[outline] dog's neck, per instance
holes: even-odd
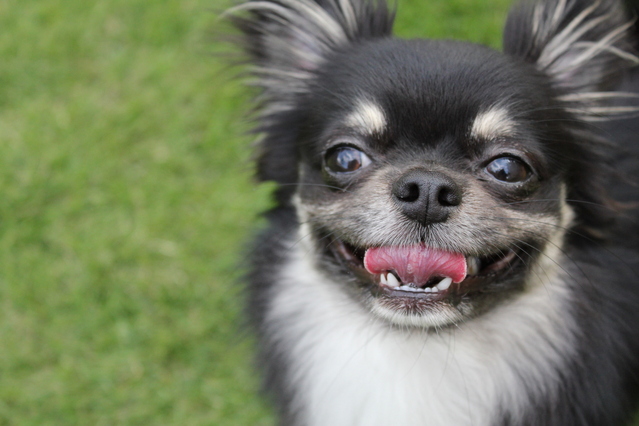
[[[468,322],[440,330],[398,329],[373,318],[342,289],[322,271],[318,271],[311,248],[304,243],[308,234],[302,229],[292,245],[288,262],[277,279],[273,298],[266,312],[268,328],[266,337],[267,343],[284,349],[290,359],[284,360],[294,406],[300,408],[300,424],[349,425],[427,424],[431,425],[496,424],[506,406],[509,418],[515,418],[535,393],[551,394],[556,391],[557,376],[574,348],[573,322],[566,321],[567,289],[561,282],[565,273],[557,265],[561,258],[558,241],[550,244],[536,269],[529,275],[533,281],[516,300]]]

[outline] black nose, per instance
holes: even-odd
[[[462,192],[459,186],[449,177],[441,172],[429,171],[421,169],[414,169],[407,172],[393,184],[392,191],[394,200],[404,214],[409,218],[423,224],[442,222],[446,221],[453,210],[462,203]]]

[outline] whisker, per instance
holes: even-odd
[[[565,273],[574,280],[577,281],[577,278],[567,270],[558,262],[550,256],[545,253],[533,245],[523,240],[519,239],[514,239],[518,242],[524,244],[537,252],[545,257],[551,261]],[[553,243],[550,239],[544,238],[546,241],[556,247],[566,258],[572,262],[586,279],[594,288],[594,284],[590,280],[590,279],[585,273],[576,261],[563,250],[563,248]],[[499,233],[503,236],[509,237],[507,234]]]
[[[550,296],[550,292],[549,292],[545,282],[544,281],[537,271],[536,270],[532,272],[535,274],[546,290],[547,295]],[[530,253],[518,244],[515,243],[514,246],[519,250],[527,255],[527,256],[531,256]],[[529,266],[525,259],[520,256],[517,252],[515,252],[516,256],[521,260],[524,265]],[[550,281],[550,277],[547,271],[544,270],[546,277],[547,281]]]
[[[524,200],[513,202],[500,203],[497,205],[501,206],[514,205],[530,203],[539,202],[563,201],[565,200],[561,198],[547,198],[545,199],[536,199]],[[566,202],[578,203],[598,206],[603,208],[610,209],[610,207],[603,204],[588,201],[580,200],[569,199],[565,199]]]
[[[301,183],[285,183],[279,184],[277,185],[281,187],[296,186],[306,186],[321,187],[325,188],[338,190],[344,192],[351,192],[346,188],[344,188],[325,184],[321,184],[303,183],[299,182]]]
[[[634,269],[628,262],[606,247],[602,242],[595,240],[572,229],[556,224],[540,221],[526,219],[525,222],[535,223],[550,226],[555,228],[560,229],[568,233],[584,239],[585,240],[593,244],[597,244],[600,248],[612,256],[617,260],[621,262],[635,277],[639,278],[639,272]],[[494,217],[479,217],[483,219],[512,220],[513,221],[523,221],[517,218],[503,217],[496,216]],[[521,230],[526,230],[522,228],[518,228]]]

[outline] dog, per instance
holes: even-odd
[[[276,182],[275,207],[265,214],[269,226],[254,240],[248,282],[247,315],[258,337],[258,357],[266,389],[284,425],[619,425],[631,420],[639,384],[639,214],[636,208],[639,147],[639,89],[634,22],[620,0],[525,0],[513,6],[505,24],[503,52],[471,43],[446,40],[405,40],[392,37],[394,10],[382,0],[249,0],[228,12],[258,92],[256,99],[256,164],[258,180]]]

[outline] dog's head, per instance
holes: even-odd
[[[261,179],[279,182],[279,202],[297,209],[301,238],[312,243],[314,261],[337,291],[349,291],[376,314],[396,324],[433,328],[461,321],[501,303],[539,279],[540,265],[557,263],[567,233],[597,238],[604,234],[608,219],[604,205],[601,151],[606,148],[587,123],[623,109],[607,106],[611,77],[636,59],[628,52],[627,23],[620,4],[611,0],[545,0],[523,2],[510,13],[504,36],[504,54],[470,43],[428,40],[400,40],[391,37],[393,14],[382,0],[254,0],[239,6],[235,22],[244,34],[257,85],[261,87],[258,174]]]

